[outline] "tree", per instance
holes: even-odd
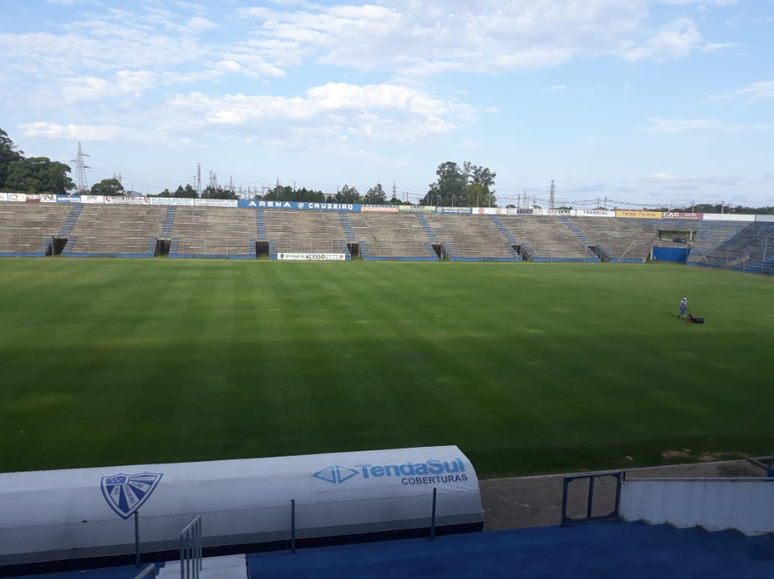
[[[18,162],[24,160],[23,152],[17,150],[16,146],[4,130],[0,129],[0,189],[1,191],[4,187],[8,178],[9,165],[13,162]]]
[[[122,196],[126,194],[124,187],[118,179],[114,178],[104,179],[98,183],[94,184],[91,189],[91,194],[95,195],[110,196]]]
[[[429,186],[429,191],[420,203],[424,205],[465,206],[496,206],[496,199],[493,188],[496,175],[487,168],[474,165],[468,161],[464,162],[462,169],[454,162],[448,161],[439,165],[436,173],[439,179]]]
[[[39,193],[53,193],[63,195],[76,187],[68,174],[71,170],[68,165],[58,162],[52,162],[48,157],[35,157],[12,162],[8,165],[8,174],[5,185],[8,189],[20,192]]]
[[[189,183],[184,187],[181,185],[179,185],[172,197],[179,198],[198,198],[197,191]]]
[[[202,199],[238,199],[237,195],[229,189],[224,189],[220,187],[208,186],[202,192]]]
[[[385,204],[387,201],[385,192],[381,184],[377,183],[375,187],[370,188],[363,199],[363,203],[370,204]]]
[[[465,190],[467,183],[466,177],[455,162],[448,161],[440,164],[435,174],[439,177],[436,182],[430,185],[430,189],[420,203],[424,205],[447,206],[465,204]]]
[[[337,193],[335,197],[335,203],[346,203],[351,204],[360,203],[362,199],[358,191],[355,187],[350,187],[345,184]]]

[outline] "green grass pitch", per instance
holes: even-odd
[[[695,457],[704,452],[769,453],[774,444],[774,279],[723,271],[665,265],[568,264],[295,263],[232,261],[0,259],[0,470],[6,471],[271,456],[393,447],[456,444],[468,454],[482,477],[647,465],[663,462],[662,451],[688,448]],[[677,304],[687,294],[695,313],[708,319],[703,327],[677,321]]]

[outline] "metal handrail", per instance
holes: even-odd
[[[623,472],[618,472],[577,475],[564,477],[563,484],[563,491],[561,513],[561,525],[564,526],[575,523],[614,519],[619,519],[619,513],[621,490],[621,485],[623,477]],[[609,514],[598,516],[592,516],[594,493],[594,484],[595,480],[603,477],[613,477],[616,481],[616,486],[615,505],[613,511]],[[568,491],[570,483],[580,479],[588,479],[589,483],[586,512],[586,516],[578,519],[571,518],[567,515]]]
[[[156,564],[149,564],[144,570],[134,577],[134,579],[144,579],[148,577],[155,578],[156,576]]]
[[[202,518],[200,514],[180,532],[180,559],[181,579],[198,579],[202,570]]]

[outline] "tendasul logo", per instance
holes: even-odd
[[[359,471],[350,468],[337,465],[332,465],[317,472],[312,475],[315,478],[325,481],[329,483],[338,485],[354,477],[359,474]]]

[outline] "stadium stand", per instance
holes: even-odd
[[[512,217],[499,216],[498,218],[505,226],[520,242],[522,255],[532,261],[599,261],[599,257],[589,250],[585,241],[556,216],[530,216],[524,215]]]
[[[71,210],[71,206],[54,204],[34,203],[1,203],[0,208],[0,256],[42,256],[52,253],[52,238],[60,232]]]
[[[319,579],[338,579],[342,577],[368,577],[373,579],[451,577],[458,579],[571,577],[581,579],[617,578],[666,578],[733,577],[737,579],[761,579],[774,575],[774,539],[766,536],[745,537],[734,531],[707,532],[697,527],[678,529],[668,525],[649,525],[639,522],[617,522],[613,521],[573,527],[543,527],[444,537],[440,540],[412,539],[380,543],[302,550],[294,554],[283,552],[249,555],[248,560],[250,578],[270,579],[312,577]]]
[[[173,258],[190,257],[225,258],[254,258],[256,254],[255,240],[257,233],[256,215],[254,211],[234,208],[180,206],[176,209],[171,234],[171,244],[169,256]]]
[[[695,255],[696,248],[692,249],[691,256],[698,258],[698,265],[725,268],[756,273],[763,273],[769,259],[774,251],[774,223],[761,222],[748,224],[732,237],[717,247],[708,251],[704,250]]]
[[[497,227],[493,221],[485,216],[472,216],[447,214],[429,214],[424,217],[436,236],[439,242],[443,244],[443,251],[448,258],[453,261],[522,261],[520,257],[503,232]]]
[[[730,250],[723,260],[717,252],[721,246],[727,243],[752,224],[744,222],[703,221],[697,232],[688,260],[688,265],[694,265],[710,267],[724,267],[730,256]]]
[[[350,213],[348,217],[354,235],[358,242],[361,255],[365,260],[399,260],[403,259],[433,261],[440,259],[432,245],[432,241],[415,214],[405,213]]]
[[[83,206],[68,236],[68,241],[61,255],[72,257],[154,257],[157,239],[163,229],[166,207],[158,206],[119,206],[88,204]]]
[[[567,222],[571,223],[593,242],[596,251],[605,261],[618,262],[643,262],[648,259],[653,245],[658,235],[657,223],[644,219],[612,219],[592,218],[580,219],[566,218]]]
[[[276,252],[291,253],[341,253],[346,236],[339,214],[335,212],[280,210],[264,211],[266,232],[268,239],[275,242]]]

